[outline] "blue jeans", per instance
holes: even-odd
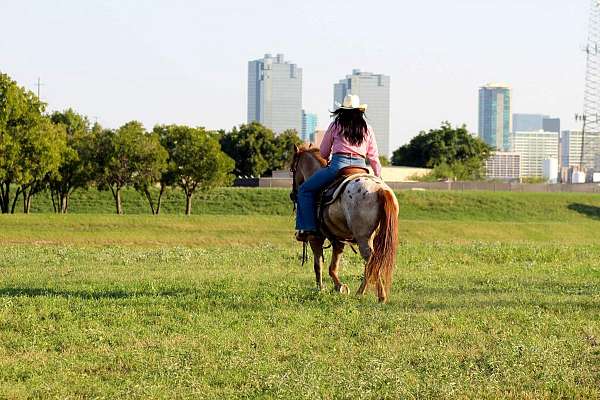
[[[314,231],[317,229],[316,218],[316,198],[319,192],[329,184],[334,181],[337,176],[340,169],[350,166],[366,167],[366,162],[363,158],[334,154],[329,165],[319,170],[298,188],[298,204],[296,216],[296,229]]]

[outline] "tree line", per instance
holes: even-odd
[[[295,130],[289,130],[277,135],[257,122],[239,125],[230,131],[210,131],[203,128],[180,125],[158,125],[148,132],[139,121],[131,121],[116,129],[106,129],[96,123],[92,125],[86,117],[70,109],[60,112],[46,113],[46,105],[31,92],[21,87],[7,75],[0,72],[0,212],[13,213],[21,200],[24,213],[30,213],[32,198],[41,193],[49,194],[56,213],[68,213],[70,195],[76,190],[92,188],[111,191],[117,214],[124,213],[121,198],[122,190],[129,186],[145,196],[152,214],[160,214],[162,195],[170,188],[179,188],[185,195],[185,214],[192,213],[192,200],[195,192],[231,185],[235,177],[256,177],[268,175],[273,171],[287,168],[292,155],[293,146],[301,142]],[[484,164],[494,149],[469,133],[465,126],[454,128],[446,121],[440,128],[421,133],[394,152],[391,163],[397,165],[434,168],[428,179],[449,179],[471,180],[484,178]]]
[[[293,129],[276,136],[271,130],[257,123],[244,124],[229,131],[210,131],[203,128],[180,125],[158,125],[148,132],[139,121],[131,121],[116,129],[105,129],[97,123],[92,125],[86,117],[70,109],[60,112],[46,113],[46,105],[31,92],[20,86],[7,75],[0,73],[0,212],[14,213],[18,204],[22,201],[23,213],[30,213],[33,196],[46,192],[51,198],[55,213],[68,213],[70,195],[76,190],[93,187],[112,192],[116,214],[124,213],[121,198],[122,190],[128,186],[145,195],[151,214],[160,214],[162,195],[170,188],[180,188],[185,195],[185,214],[192,213],[192,200],[195,193],[219,186],[230,186],[236,176],[261,176],[286,167],[294,144],[302,142]]]
[[[481,180],[485,178],[485,162],[491,155],[494,149],[482,140],[469,132],[465,125],[453,128],[449,122],[443,122],[440,128],[432,129],[427,132],[422,131],[409,142],[394,151],[391,161],[393,165],[397,165],[427,168],[432,168],[432,172],[422,179],[427,180]]]

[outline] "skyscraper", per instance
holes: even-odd
[[[283,53],[273,57],[269,54],[265,54],[264,58],[248,62],[248,111],[247,118],[248,122],[257,121],[271,129],[276,133],[280,133],[288,129],[295,129],[299,135],[302,131],[302,69],[291,63],[284,61]]]
[[[367,121],[374,130],[379,152],[382,155],[389,156],[391,152],[390,145],[390,77],[382,74],[375,74],[354,69],[351,74],[347,76],[334,85],[334,102],[333,109],[338,108],[347,94],[359,95],[361,103],[368,103],[368,108],[365,114]]]
[[[302,110],[302,130],[300,136],[303,142],[310,143],[314,143],[315,138],[314,135],[317,125],[317,115],[315,114],[308,113],[304,110]]]
[[[507,85],[489,84],[480,88],[479,93],[479,137],[488,144],[501,151],[509,151],[511,147],[510,141],[511,125],[511,90]]]

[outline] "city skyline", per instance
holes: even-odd
[[[86,4],[67,0],[56,5],[40,1],[12,2],[3,5],[3,12],[12,16],[0,26],[0,35],[11,40],[0,41],[0,53],[4,55],[0,69],[35,93],[37,77],[42,79],[42,100],[48,102],[51,111],[71,107],[108,127],[116,127],[131,119],[138,119],[149,128],[158,123],[180,123],[205,126],[209,129],[230,129],[246,120],[246,62],[265,52],[284,53],[305,70],[303,107],[318,116],[320,129],[326,127],[331,109],[330,85],[350,70],[381,71],[395,79],[391,95],[391,148],[395,149],[422,130],[437,128],[444,119],[456,125],[466,123],[471,132],[477,132],[477,107],[475,97],[480,83],[498,80],[508,82],[514,91],[513,111],[539,112],[560,117],[565,129],[579,129],[572,117],[582,109],[585,59],[581,46],[586,40],[589,2],[527,1],[488,1],[460,0],[451,3],[435,0],[429,4],[381,3],[363,10],[360,34],[338,29],[348,21],[344,12],[360,5],[357,1],[332,1],[325,4],[312,0],[294,6],[294,18],[290,18],[290,8],[284,4],[261,0],[249,4],[239,1],[222,1],[217,4],[182,1],[175,4],[158,1],[146,8],[132,1],[94,3]],[[494,31],[487,29],[490,14],[510,23],[513,29]],[[552,63],[547,62],[547,54],[562,54]],[[549,26],[566,26],[570,29],[547,30]],[[486,35],[472,35],[479,30]]]

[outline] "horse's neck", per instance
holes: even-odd
[[[320,163],[316,158],[311,155],[310,156],[305,158],[306,161],[302,167],[302,171],[305,178],[305,180],[309,178],[322,168],[321,164]]]

